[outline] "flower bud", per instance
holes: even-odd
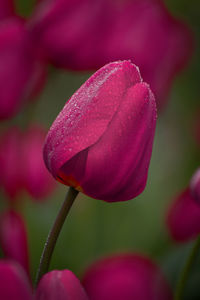
[[[40,281],[36,291],[35,300],[53,300],[57,299],[62,300],[89,300],[80,282],[77,278],[71,271],[67,270],[60,271],[56,270],[54,270],[44,275]]]
[[[96,199],[104,200],[109,202],[116,201],[122,201],[132,199],[141,193],[145,187],[152,150],[156,121],[156,107],[154,97],[148,85],[142,81],[138,68],[129,61],[119,61],[108,64],[99,70],[85,82],[66,104],[54,122],[48,133],[44,147],[44,159],[47,167],[55,178],[65,184],[71,186]]]

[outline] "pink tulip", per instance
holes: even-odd
[[[198,168],[196,172],[194,174],[190,182],[190,187],[191,193],[193,197],[197,202],[198,203],[200,204],[200,168]]]
[[[0,23],[0,66],[1,64],[0,73],[0,119],[6,119],[14,116],[18,112],[25,101],[38,93],[44,84],[46,71],[45,63],[40,58],[39,52],[36,46],[26,28],[25,22],[19,18],[12,17]]]
[[[175,76],[187,63],[191,55],[193,47],[193,38],[191,32],[183,22],[176,19],[171,15],[161,0],[135,0],[129,1],[103,0],[99,1],[87,0],[81,0],[71,1],[61,0],[53,1],[45,0],[39,5],[30,23],[30,27],[41,46],[52,63],[60,67],[81,70],[96,69],[101,67],[105,64],[120,59],[130,59],[140,67],[141,73],[145,81],[150,83],[152,89],[156,96],[158,107],[163,106],[172,83]]]
[[[95,262],[86,272],[82,281],[90,300],[148,300],[172,300],[172,292],[164,276],[159,268],[149,259],[140,255],[130,254],[126,254],[122,255],[118,255]]]
[[[108,64],[99,70],[85,82],[66,104],[54,122],[46,138],[44,149],[44,159],[47,167],[55,178],[65,184],[72,186],[90,196],[94,198],[111,202],[128,200],[134,198],[142,192],[146,184],[148,169],[151,156],[156,120],[156,107],[154,97],[148,85],[142,81],[138,68],[129,61],[119,61]]]
[[[21,215],[12,210],[11,210],[4,213],[0,216],[0,239],[1,247],[3,251],[6,258],[11,259],[18,262],[26,271],[29,275],[29,264],[28,249],[28,245],[26,227],[23,219]]]
[[[17,264],[13,262],[4,260],[0,260],[0,298],[3,300],[32,300],[32,290],[28,279],[23,269]]]
[[[200,233],[200,208],[199,204],[197,204],[190,191],[188,187],[187,189],[180,194],[175,200],[172,204],[169,210],[167,217],[167,226],[171,236],[175,240],[179,242],[184,242],[194,238]]]
[[[15,200],[19,195],[22,188],[22,169],[20,155],[21,157],[21,149],[20,145],[21,135],[20,129],[16,127],[12,127],[5,131],[0,137],[0,184],[3,188],[6,194],[10,200]]]
[[[36,300],[89,300],[80,282],[72,272],[68,270],[58,271],[59,270],[54,270],[44,275],[40,281],[36,292],[35,299]]]
[[[48,196],[52,193],[55,187],[55,182],[47,170],[44,163],[43,159],[42,150],[45,137],[46,133],[44,129],[36,125],[34,125],[25,132],[22,147],[23,174],[24,176],[24,187],[35,200],[39,200],[43,199]]]
[[[14,11],[14,0],[0,0],[0,21],[2,21],[4,19],[14,15],[15,14]]]

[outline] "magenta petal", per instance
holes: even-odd
[[[167,217],[167,224],[169,232],[173,239],[179,242],[184,242],[194,238],[200,233],[200,207],[196,202],[194,198],[193,198],[189,189],[187,189],[179,195],[172,204],[172,205],[169,210]]]
[[[0,296],[2,300],[31,300],[33,299],[32,294],[32,290],[30,284],[26,275],[23,269],[17,264],[4,260],[0,260]]]
[[[0,137],[0,183],[4,190],[6,195],[12,200],[15,200],[21,191],[22,187],[22,171],[20,155],[21,155],[21,146],[20,142],[22,137],[20,130],[16,127],[12,127],[3,133]]]
[[[14,0],[0,0],[0,21],[2,21],[4,19],[14,15]]]
[[[192,177],[192,178],[190,182],[190,190],[193,197],[197,202],[199,205],[200,203],[200,169],[199,167]]]
[[[42,153],[43,145],[46,133],[44,129],[36,125],[34,125],[25,132],[24,135],[22,145],[22,159],[24,163],[23,170],[24,185],[27,190],[32,197],[37,200],[43,199],[51,194],[55,187],[55,182],[47,170],[44,163]]]
[[[29,264],[28,249],[28,245],[26,227],[23,219],[22,216],[12,210],[11,210],[4,213],[0,216],[0,239],[1,247],[3,251],[6,258],[11,259],[18,262],[26,271],[29,275]]]
[[[77,278],[71,271],[67,270],[60,271],[56,270],[54,270],[44,275],[40,281],[36,291],[35,300],[88,300],[88,298],[85,292],[83,287],[81,286],[80,282]]]
[[[82,281],[90,300],[156,300],[173,300],[172,292],[167,282],[160,269],[149,259],[140,255],[130,254],[124,254],[100,260],[94,263],[86,272]]]
[[[40,58],[35,45],[31,39],[31,37],[26,28],[24,20],[12,17],[0,24],[0,66],[1,64],[0,73],[0,119],[6,119],[14,116],[20,109],[23,103],[37,92],[39,88],[41,88],[44,82],[45,72],[45,65]]]

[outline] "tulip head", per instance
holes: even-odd
[[[67,270],[60,271],[56,270],[54,270],[44,275],[40,281],[36,291],[35,298],[37,300],[53,300],[57,299],[62,300],[88,300],[88,298],[79,280],[78,279],[71,271]]]
[[[120,300],[124,299],[129,300],[137,299],[142,300],[172,300],[172,292],[167,282],[160,269],[149,259],[140,255],[130,254],[126,254],[122,255],[118,255],[95,262],[86,272],[83,278],[82,282],[90,299],[95,300]]]
[[[200,206],[196,202],[191,193],[190,189],[188,188],[182,192],[173,202],[168,212],[166,221],[169,232],[171,236],[175,241],[180,242],[185,242],[194,238],[200,233]]]
[[[197,202],[199,205],[200,203],[200,169],[199,167],[192,177],[191,181],[190,182],[190,187],[191,193],[193,197]]]
[[[132,199],[141,193],[145,187],[151,155],[156,122],[156,107],[154,97],[148,85],[142,81],[138,68],[129,61],[117,61],[109,64],[100,69],[84,83],[65,105],[50,129],[46,138],[44,149],[44,159],[47,167],[55,178],[65,184],[72,186],[77,189],[94,198],[104,200],[109,202],[116,201],[122,201]]]

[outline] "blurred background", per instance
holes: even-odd
[[[173,240],[166,225],[166,215],[170,204],[189,184],[191,177],[200,164],[200,97],[199,93],[200,63],[200,4],[198,0],[166,0],[164,8],[157,19],[153,16],[154,21],[157,20],[157,26],[153,23],[146,35],[149,46],[145,51],[156,52],[151,43],[155,44],[157,49],[162,42],[164,48],[160,47],[161,55],[157,52],[158,65],[165,61],[167,66],[163,66],[164,71],[160,70],[156,76],[160,77],[164,76],[167,87],[163,87],[163,91],[158,90],[158,119],[152,157],[146,189],[140,196],[133,200],[121,203],[108,203],[92,199],[80,193],[65,223],[54,252],[50,269],[68,268],[80,276],[88,264],[98,258],[112,253],[129,252],[144,253],[159,263],[172,285],[176,283],[177,277],[193,243],[193,239],[181,243]],[[60,40],[51,42],[49,36],[53,37],[53,29],[46,28],[52,25],[51,17],[59,20],[59,9],[56,7],[58,16],[51,6],[48,12],[48,1],[35,1],[15,0],[15,17],[9,16],[5,18],[23,18],[22,23],[26,22],[26,29],[32,40],[27,42],[26,38],[25,53],[36,51],[27,55],[26,60],[20,60],[19,73],[14,65],[10,67],[13,71],[8,74],[0,70],[0,82],[5,77],[13,82],[19,75],[23,68],[27,68],[25,78],[32,72],[35,67],[27,66],[29,58],[32,64],[36,55],[40,65],[45,64],[45,75],[38,75],[45,83],[40,84],[39,92],[30,94],[34,100],[18,100],[17,109],[11,114],[1,118],[0,129],[3,136],[9,127],[18,126],[23,133],[19,140],[26,140],[25,135],[26,130],[34,124],[47,131],[67,100],[94,71],[109,60],[126,59],[131,52],[132,42],[129,51],[122,51],[122,58],[118,52],[112,57],[112,47],[108,44],[109,51],[102,49],[102,58],[97,61],[90,55],[96,48],[87,50],[87,34],[89,40],[95,43],[95,39],[91,39],[93,32],[88,30],[93,22],[90,18],[95,11],[91,9],[82,14],[81,1],[76,1],[77,14],[74,18],[84,21],[82,26],[84,41],[78,41],[80,28],[73,27],[73,7],[69,13],[71,38],[69,35],[70,48],[68,52],[64,39],[63,44],[67,58],[62,58],[63,52],[59,53]],[[5,189],[4,175],[5,161],[11,161],[10,154],[5,149],[0,151],[1,175],[0,208],[3,213],[10,207],[14,208],[24,219],[27,226],[31,276],[35,276],[45,239],[68,189],[59,183],[53,188],[38,197],[30,192],[31,188],[23,188],[22,192],[9,195],[9,183]],[[187,285],[185,299],[199,299],[200,291],[199,285],[200,281],[200,254]],[[1,60],[1,53],[5,54],[2,45],[7,42],[1,30],[5,30],[7,20],[3,19],[0,25],[0,63],[7,60],[5,56]],[[29,171],[24,169],[25,156],[20,149],[16,156],[24,177],[29,177]],[[124,32],[115,33],[121,44],[120,35],[125,36],[128,31],[130,40],[138,40],[130,30],[131,22],[122,26]],[[101,24],[104,20],[99,19],[99,24],[94,24],[101,45],[105,42]],[[112,7],[111,1],[107,1],[111,4],[107,13],[105,4],[103,11],[108,18],[108,22],[114,22],[115,18]],[[154,76],[151,71],[145,69],[145,59],[141,71],[142,77],[144,69],[144,79]],[[188,29],[183,33],[176,23],[180,19]],[[117,14],[123,14],[123,0],[115,2],[119,5]],[[12,52],[22,51],[16,41],[16,49],[12,45]],[[139,24],[148,19],[145,14],[138,24],[133,22],[133,27]],[[32,147],[26,151],[33,157],[35,152]],[[0,94],[2,98],[1,90],[8,84],[4,81],[0,86]],[[59,40],[59,29],[64,31],[63,26],[58,24],[57,35]],[[166,41],[162,36],[175,34]],[[153,32],[155,26],[161,28],[161,32]],[[154,57],[150,58],[153,62],[149,64],[149,68],[155,65]],[[157,93],[155,80],[152,80],[155,94]],[[53,180],[48,182],[47,187],[55,185]],[[137,13],[133,9],[133,19],[137,18]],[[132,55],[130,59],[140,67]],[[146,29],[139,31],[138,39]],[[114,24],[110,34],[116,30]],[[49,49],[50,55],[43,55]],[[85,56],[81,61],[81,51]],[[183,55],[182,61],[175,63]],[[8,90],[16,87],[8,85]],[[173,57],[169,52],[177,53]],[[166,20],[162,21],[166,12]],[[41,190],[36,184],[35,189]],[[151,5],[151,0],[145,2]],[[89,20],[87,25],[84,18]],[[187,37],[180,37],[181,33]],[[7,64],[11,65],[11,58]],[[0,256],[4,256],[3,249]],[[146,8],[139,7],[140,11]],[[168,67],[170,70],[167,78]],[[72,39],[75,35],[77,40]]]

